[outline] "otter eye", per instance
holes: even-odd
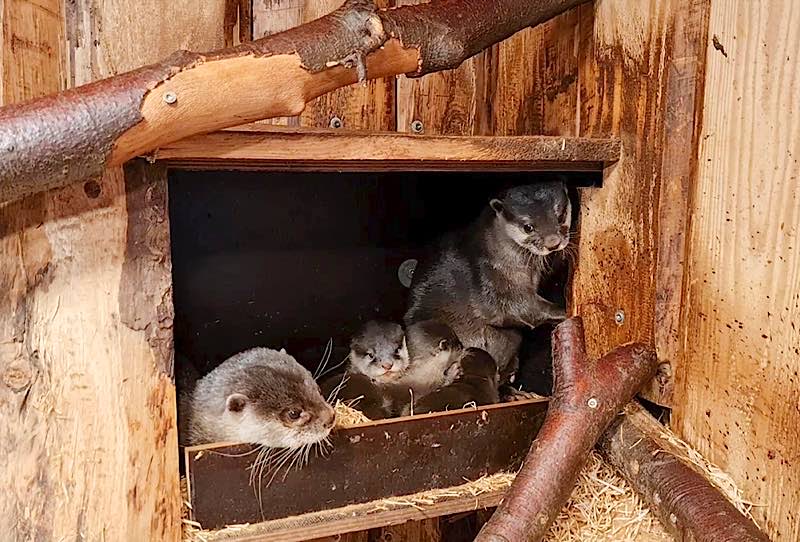
[[[286,411],[286,415],[289,419],[294,421],[298,420],[301,416],[302,415],[302,411],[298,409],[293,408]]]
[[[531,224],[524,224],[522,227],[523,231],[528,234],[532,233],[534,230],[534,226]]]
[[[367,353],[364,355],[364,359],[368,362],[372,362],[374,359],[374,355],[371,353]]]

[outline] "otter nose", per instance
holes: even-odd
[[[391,361],[385,361],[381,363],[381,367],[386,371],[390,371],[391,370],[393,366],[393,362]]]
[[[562,240],[560,236],[552,234],[545,237],[543,241],[544,247],[550,250],[556,250],[560,245]]]

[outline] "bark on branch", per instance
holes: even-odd
[[[366,78],[379,78],[401,74],[415,76],[456,67],[464,60],[522,29],[540,23],[587,0],[435,0],[426,4],[384,10],[376,9],[373,0],[347,0],[342,7],[326,16],[293,29],[230,49],[203,54],[179,51],[163,62],[52,96],[0,109],[0,202],[97,175],[107,168],[184,137],[266,118],[299,114],[307,102],[328,92]]]
[[[629,344],[618,348],[596,361],[586,360],[583,329],[580,318],[572,318],[560,324],[553,333],[553,361],[554,389],[545,421],[520,471],[502,504],[476,538],[476,542],[513,542],[542,540],[575,486],[577,478],[598,438],[621,409],[655,373],[657,364],[655,352],[639,344]]]
[[[704,475],[680,458],[680,450],[673,450],[665,438],[666,431],[646,412],[639,406],[632,403],[626,408],[626,412],[614,421],[598,443],[598,449],[607,461],[616,468],[646,502],[668,532],[678,540],[689,540],[699,542],[766,542],[768,538],[754,523],[735,508],[731,503]]]

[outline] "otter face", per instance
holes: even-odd
[[[568,245],[571,219],[571,205],[565,185],[560,181],[515,187],[503,193],[499,199],[491,199],[490,204],[506,235],[521,247],[539,256],[546,256],[552,252],[564,249]]]
[[[244,367],[241,388],[227,396],[223,418],[230,440],[260,444],[270,447],[296,448],[315,443],[326,438],[335,424],[335,411],[324,399],[310,372],[304,368],[285,352],[270,351],[269,363]]]
[[[407,370],[409,365],[409,356],[404,333],[402,328],[399,324],[388,322],[369,321],[364,327],[352,340],[349,358],[350,362],[349,371],[365,375],[377,382],[390,382],[395,380]]]

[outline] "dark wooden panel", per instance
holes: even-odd
[[[253,448],[247,445],[190,447],[186,449],[187,470],[194,518],[206,528],[215,528],[228,524],[250,523],[334,508],[433,489],[454,486],[487,474],[518,468],[541,424],[546,408],[546,402],[527,401],[508,405],[496,405],[475,410],[464,410],[391,420],[341,430],[332,435],[333,448],[327,457],[313,457],[303,469],[280,473],[270,486],[266,476],[261,485],[261,506],[250,480],[250,469],[256,454],[242,455]]]

